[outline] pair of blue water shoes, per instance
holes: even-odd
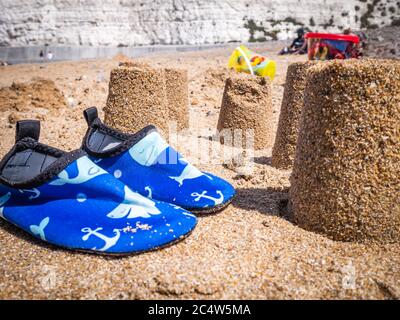
[[[104,125],[98,117],[96,108],[89,108],[84,113],[89,127],[80,150],[65,152],[38,142],[40,133],[40,122],[32,120],[18,121],[16,129],[16,143],[0,163],[0,216],[6,220],[37,237],[52,244],[71,249],[112,254],[129,254],[152,250],[169,245],[187,236],[196,225],[197,219],[193,213],[209,213],[217,211],[229,204],[236,192],[228,182],[211,174],[202,172],[190,164],[164,140],[153,126],[149,126],[134,134],[125,134]]]

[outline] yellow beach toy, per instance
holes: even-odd
[[[229,59],[228,67],[234,69],[238,72],[244,72],[257,75],[263,77],[268,76],[272,82],[274,78],[276,73],[276,62],[254,52],[249,49],[243,45],[241,45],[234,50]]]

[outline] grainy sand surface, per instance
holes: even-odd
[[[290,171],[277,170],[270,165],[271,149],[256,151],[253,175],[239,176],[236,172],[221,164],[222,159],[216,164],[199,163],[200,168],[222,176],[231,181],[237,189],[237,197],[230,206],[218,214],[201,217],[192,235],[176,245],[154,252],[120,258],[100,256],[67,251],[47,245],[20,231],[6,222],[0,221],[0,298],[56,298],[147,299],[151,298],[168,299],[196,298],[237,299],[305,299],[314,298],[345,299],[368,298],[387,299],[400,298],[400,245],[367,245],[332,241],[321,235],[306,231],[293,224],[284,209],[288,196]],[[0,152],[3,156],[14,143],[14,125],[9,122],[30,117],[43,119],[41,141],[63,149],[71,150],[79,147],[86,128],[82,113],[83,108],[94,105],[102,109],[106,102],[110,69],[118,65],[118,59],[0,67],[0,86],[10,86],[13,81],[28,82],[37,76],[52,80],[66,97],[67,105],[49,112],[47,107],[16,112],[2,105],[0,119]],[[210,135],[215,131],[227,71],[225,67],[231,49],[219,49],[192,53],[153,55],[143,59],[155,66],[187,67],[189,71],[189,91],[191,107],[191,133],[196,132],[196,128],[211,128]],[[306,56],[278,57],[273,53],[279,49],[267,44],[254,49],[278,61],[278,71],[272,87],[274,112],[271,121],[276,129],[287,67],[290,62],[306,60]],[[193,139],[186,137],[174,145],[190,160],[196,160],[197,155],[189,141],[208,141],[207,135],[199,134]]]

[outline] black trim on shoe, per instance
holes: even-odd
[[[85,119],[88,125],[91,126],[94,120],[98,118],[98,112],[96,107],[90,107],[83,111]]]
[[[23,182],[15,182],[6,179],[0,174],[0,184],[13,188],[26,189],[34,188],[42,185],[50,181],[55,177],[70,164],[79,158],[86,155],[85,151],[80,149],[69,152],[65,152],[61,150],[42,144],[29,138],[24,138],[15,144],[13,148],[8,152],[0,162],[0,173],[3,169],[12,156],[21,151],[30,149],[39,152],[54,156],[58,158],[40,173],[33,178]]]
[[[157,130],[154,125],[149,125],[134,134],[129,134],[113,128],[107,126],[99,119],[96,107],[92,107],[84,110],[84,116],[88,124],[88,128],[86,133],[83,139],[81,148],[86,151],[90,155],[99,158],[104,158],[116,156],[124,152],[129,149],[134,145],[141,140],[150,133]],[[90,148],[89,143],[91,136],[98,131],[122,141],[118,145],[107,150],[99,152]]]
[[[21,120],[16,123],[16,136],[15,141],[17,142],[26,137],[29,137],[36,141],[38,141],[40,136],[40,121],[36,120]]]
[[[82,156],[86,155],[85,151],[80,149],[70,152],[66,152],[61,150],[38,142],[40,134],[40,122],[36,120],[23,120],[16,123],[16,143],[0,162],[0,184],[13,188],[24,189],[28,189],[38,187],[51,180],[56,176],[70,164]]]

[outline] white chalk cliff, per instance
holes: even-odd
[[[45,44],[69,46],[122,46],[164,44],[209,44],[245,41],[263,41],[271,39],[285,39],[293,36],[293,31],[300,26],[305,26],[313,30],[338,32],[348,27],[355,29],[399,25],[400,5],[399,0],[223,0],[0,0],[0,46],[11,46],[41,45]]]

